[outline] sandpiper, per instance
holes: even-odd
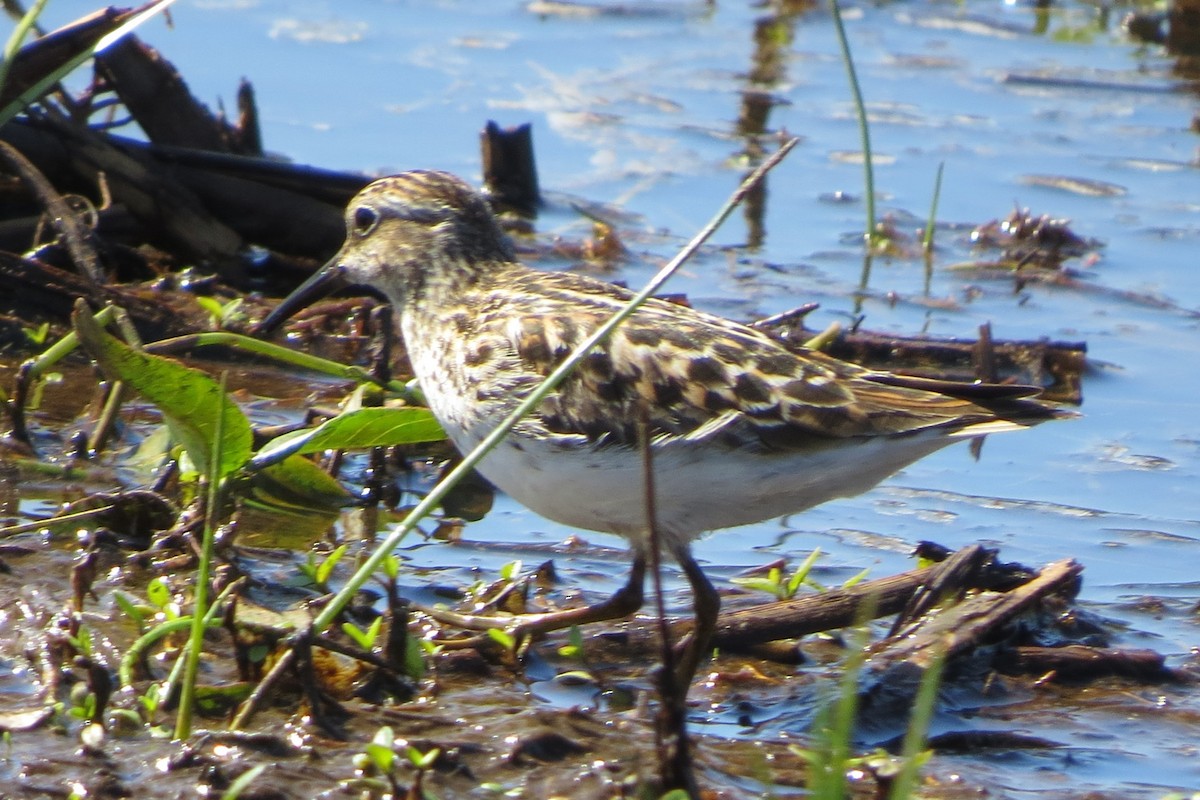
[[[630,615],[639,608],[650,545],[643,447],[652,453],[656,537],[661,550],[676,558],[693,589],[696,622],[678,665],[679,680],[690,681],[712,637],[720,598],[691,554],[690,544],[700,533],[752,523],[804,510],[831,498],[857,495],[914,461],[958,440],[1025,427],[1055,414],[1026,387],[954,384],[871,370],[812,351],[787,349],[766,334],[729,320],[665,301],[651,300],[589,354],[565,382],[479,464],[479,471],[499,488],[542,516],[571,526],[621,535],[631,543],[632,567],[627,585],[603,603],[550,615],[533,615],[518,627],[525,632]],[[626,290],[586,276],[533,270],[519,263],[483,196],[454,175],[437,171],[412,171],[375,181],[352,200],[346,213],[347,239],[339,254],[275,309],[260,328],[267,330],[336,286],[357,285],[381,292],[395,306],[410,362],[430,407],[455,445],[465,452],[485,437],[573,348],[632,297]]]

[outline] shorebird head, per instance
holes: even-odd
[[[341,251],[286,299],[259,325],[259,331],[269,332],[289,316],[339,287],[360,286],[381,293],[400,308],[430,292],[453,292],[456,287],[471,283],[481,274],[515,258],[511,246],[482,195],[458,177],[442,171],[414,170],[377,180],[359,192],[348,205],[345,215],[347,234]]]

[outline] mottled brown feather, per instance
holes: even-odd
[[[874,381],[876,373],[809,351],[791,352],[764,334],[724,319],[654,299],[632,316],[582,362],[538,412],[548,432],[582,435],[599,442],[629,445],[636,441],[638,420],[645,418],[655,436],[686,436],[731,410],[738,414],[722,426],[723,435],[737,434],[748,442],[771,447],[799,447],[813,439],[895,434],[944,425],[960,425],[995,418],[995,412],[973,402],[945,394]],[[498,265],[472,289],[505,292],[506,305],[476,315],[475,327],[503,340],[511,330],[520,332],[509,344],[526,371],[539,377],[548,374],[570,351],[632,296],[624,289],[570,273],[544,273],[510,262]],[[536,313],[547,305],[572,307],[572,315]]]

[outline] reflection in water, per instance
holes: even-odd
[[[736,124],[736,132],[744,141],[744,149],[740,155],[753,169],[763,158],[763,139],[768,133],[768,119],[773,108],[788,101],[775,94],[786,75],[786,66],[794,36],[794,22],[801,14],[812,7],[811,2],[785,2],[777,4],[772,14],[756,21],[753,30],[754,47],[753,60],[747,79]],[[746,247],[752,251],[761,248],[765,241],[766,177],[747,194],[743,204],[743,213],[747,227]]]

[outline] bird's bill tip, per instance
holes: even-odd
[[[254,335],[265,336],[271,334],[285,321],[301,310],[310,306],[320,299],[345,286],[342,267],[335,258],[312,275],[294,291],[282,300],[254,329]]]

